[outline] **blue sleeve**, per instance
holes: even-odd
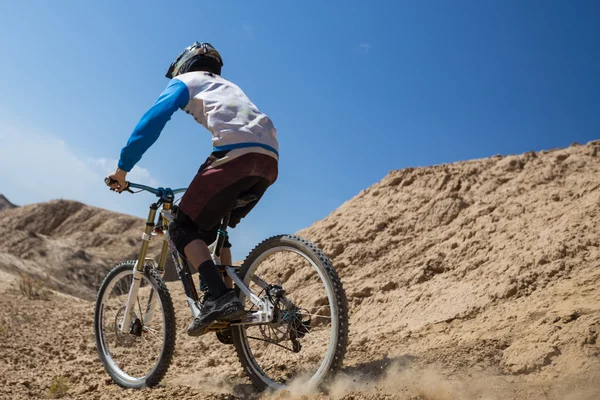
[[[121,151],[118,166],[121,170],[129,172],[153,143],[157,140],[162,130],[175,111],[186,106],[189,100],[189,92],[186,84],[179,80],[173,79],[150,109],[143,115],[130,136],[126,145]]]

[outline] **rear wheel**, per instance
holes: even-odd
[[[265,240],[251,252],[240,269],[239,275],[252,292],[262,298],[265,294],[265,283],[282,286],[285,291],[284,299],[278,304],[273,323],[258,325],[232,325],[232,335],[237,354],[245,371],[255,386],[261,391],[268,388],[282,389],[293,380],[300,380],[304,386],[318,387],[332,377],[341,368],[346,351],[348,338],[348,315],[346,298],[341,282],[328,257],[312,243],[300,237],[288,235],[280,235]],[[240,291],[240,299],[248,310],[254,306]]]
[[[100,287],[96,303],[94,322],[94,330],[97,350],[104,367],[115,383],[126,388],[140,388],[154,386],[159,383],[166,373],[172,358],[175,344],[175,315],[170,295],[166,286],[157,271],[147,265],[142,276],[137,300],[132,315],[131,323],[127,333],[122,333],[119,328],[124,314],[130,288],[133,278],[133,269],[136,261],[126,261],[116,266],[106,277]]]

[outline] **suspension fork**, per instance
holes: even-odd
[[[163,239],[163,243],[158,263],[157,263],[155,268],[159,273],[161,277],[164,275],[166,262],[169,253],[168,232],[166,232],[166,228],[162,228],[164,229],[161,231]],[[143,321],[143,325],[146,325],[151,319],[155,308],[158,301],[157,296],[159,295],[153,290],[150,292],[148,304],[144,317]],[[166,201],[163,205],[163,210],[167,211],[171,209],[171,201]],[[166,227],[168,223],[167,219],[163,216],[159,216],[159,220],[162,217],[163,227]]]
[[[133,270],[133,280],[130,289],[126,305],[123,321],[120,327],[120,331],[123,333],[130,333],[130,328],[132,316],[135,309],[135,304],[137,300],[137,295],[141,282],[141,278],[143,274],[145,266],[145,259],[150,240],[151,240],[151,235],[155,225],[155,220],[158,204],[153,203],[150,208],[145,230],[142,236],[143,241],[136,265]]]
[[[157,304],[158,300],[158,294],[153,289],[150,293],[146,310],[142,323],[145,325],[151,320],[152,316]],[[159,261],[156,266],[156,270],[158,270],[161,276],[164,274],[164,270],[167,256],[168,256],[169,246],[166,238],[165,237],[160,255]]]

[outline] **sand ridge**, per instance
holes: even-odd
[[[138,391],[124,390],[111,383],[98,360],[93,339],[93,292],[108,269],[123,258],[114,254],[136,254],[143,220],[63,200],[0,211],[0,278],[0,399],[46,398],[52,378],[63,375],[71,384],[66,398],[81,399],[253,398],[428,399],[600,399],[600,291],[600,228],[595,224],[600,204],[600,141],[559,149],[392,171],[384,179],[348,200],[330,215],[298,233],[320,245],[335,263],[350,301],[350,342],[344,370],[327,393],[303,393],[301,385],[281,393],[255,393],[244,375],[232,347],[220,345],[212,335],[196,339],[184,335],[190,316],[178,281],[168,283],[177,311],[178,337],[173,364],[160,388]],[[48,273],[56,289],[69,295],[52,294],[49,300],[27,300],[12,285],[17,273],[26,270],[41,275]]]

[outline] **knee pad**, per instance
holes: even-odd
[[[170,238],[178,252],[183,256],[185,255],[184,248],[191,242],[198,239],[202,240],[200,232],[194,222],[179,210],[175,219],[169,225],[168,229]]]
[[[200,231],[195,222],[178,209],[177,215],[173,222],[170,223],[168,228],[170,237],[179,253],[183,256],[185,256],[184,250],[187,245],[195,240],[202,240],[207,246],[211,244],[216,240],[218,228],[216,227],[209,231]],[[232,247],[227,237],[223,247]]]

